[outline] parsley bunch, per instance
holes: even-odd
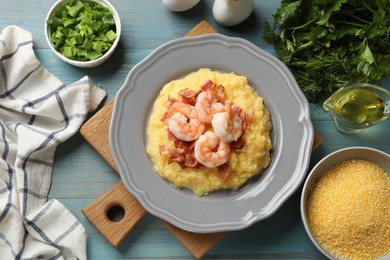
[[[390,76],[390,0],[336,0],[332,1],[324,0],[282,0],[281,6],[273,16],[274,20],[273,27],[266,22],[264,39],[269,43],[273,44],[281,60],[290,68],[302,90],[310,101],[317,102],[322,101],[339,88],[351,82],[368,82],[375,83]]]

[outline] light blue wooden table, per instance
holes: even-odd
[[[262,38],[264,20],[272,21],[272,15],[280,4],[280,0],[256,1],[253,15],[241,25],[231,28],[222,27],[214,21],[211,11],[213,0],[202,0],[195,8],[183,13],[173,13],[166,9],[160,0],[110,0],[117,9],[122,21],[122,36],[119,47],[108,62],[96,68],[90,69],[81,69],[73,67],[59,60],[49,49],[44,37],[44,21],[47,13],[54,0],[38,0],[34,1],[22,0],[0,0],[0,30],[9,25],[17,25],[33,33],[36,56],[47,69],[68,85],[85,75],[89,75],[95,83],[105,88],[108,93],[108,100],[113,98],[123,83],[129,70],[158,46],[170,40],[181,37],[201,20],[206,20],[222,34],[244,38],[275,55],[273,47],[265,44]],[[102,193],[118,182],[119,178],[109,166],[85,141],[80,135],[77,134],[59,146],[56,153],[50,197],[58,199],[81,221],[88,233],[88,259],[192,259],[191,255],[172,235],[158,219],[148,214],[117,250],[113,248],[81,212],[82,208],[94,200]],[[300,188],[273,216],[245,230],[230,233],[206,255],[205,259],[319,259],[324,258],[311,242],[305,231],[300,218],[299,207]],[[320,108],[311,104],[311,116],[315,129],[323,136],[323,144],[312,154],[311,167],[323,157],[331,152],[341,148],[353,146],[368,146],[390,153],[390,120],[353,136],[344,135],[335,130],[329,116]],[[388,80],[381,85],[390,90],[390,84]]]

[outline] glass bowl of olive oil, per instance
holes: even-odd
[[[332,114],[335,127],[341,132],[348,134],[354,134],[365,128],[372,126],[390,118],[390,92],[383,88],[372,84],[364,83],[353,83],[339,89],[328,98],[323,104],[324,110]]]

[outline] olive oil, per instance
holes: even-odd
[[[362,129],[370,127],[390,118],[390,91],[372,84],[364,83],[353,83],[339,89],[328,98],[323,104],[324,110],[331,113],[334,125],[340,132],[347,134],[356,134]]]
[[[334,108],[334,112],[357,124],[367,123],[371,123],[376,121],[382,118],[384,114],[385,106],[384,102],[379,95],[371,91],[364,89],[357,89],[350,89],[341,95],[339,99],[336,103]]]

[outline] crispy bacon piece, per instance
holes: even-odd
[[[168,129],[170,128],[166,128],[167,139],[168,138],[170,140],[176,140],[177,139],[173,133]]]
[[[191,150],[193,149],[195,145],[195,141],[187,142],[180,140],[175,137],[174,143],[176,148],[186,149]]]
[[[238,140],[231,143],[231,148],[232,152],[245,152],[246,150],[246,144],[245,139],[241,136]]]
[[[201,87],[201,91],[205,91],[213,89],[215,86],[215,85],[212,80],[209,80],[205,82]]]
[[[231,106],[233,111],[234,111],[236,115],[240,116],[241,112],[243,111],[242,108],[234,104]]]
[[[177,99],[172,97],[173,96],[168,95],[168,100],[165,102],[164,107],[168,108],[168,110],[169,111],[165,112],[160,120],[161,121],[165,123],[166,124],[168,124],[168,119],[172,116],[172,112],[169,109],[172,105],[174,103],[179,101]]]
[[[225,88],[221,85],[216,86],[213,90],[217,95],[219,97],[219,101],[224,101],[225,97]]]
[[[168,100],[165,102],[164,107],[170,108],[172,104],[178,101],[177,99],[172,97],[173,96],[168,95]]]
[[[249,124],[249,122],[253,117],[253,110],[251,109],[249,109],[245,111],[243,109],[240,113],[240,115],[239,115],[242,120],[243,134],[244,134]]]
[[[249,124],[249,122],[253,117],[253,111],[252,109],[244,110],[240,107],[234,104],[232,105],[232,109],[235,113],[235,114],[239,116],[242,122],[242,128],[243,132],[242,135],[244,134]]]
[[[181,168],[185,168],[189,167],[196,168],[199,164],[195,158],[193,149],[196,141],[188,142],[182,141],[178,139],[167,129],[168,138],[174,141],[174,147],[170,146],[162,145],[159,146],[159,151],[161,155],[168,155],[168,165],[174,162],[178,163]]]
[[[227,164],[226,163],[218,167],[218,171],[217,175],[222,181],[226,181],[228,178],[230,174],[231,170]]]
[[[201,91],[195,91],[187,88],[182,90],[179,93],[179,98],[180,102],[181,102],[192,105],[193,106],[195,105],[197,98],[200,92]]]
[[[168,164],[170,164],[174,162],[178,163],[181,168],[183,169],[189,167],[193,168],[197,167],[198,163],[199,162],[195,159],[193,150],[186,149],[174,148],[168,155]]]
[[[168,155],[168,164],[170,164],[174,162],[183,162],[185,159],[185,153],[184,149],[179,149],[174,147],[170,147],[165,145],[160,145],[159,147],[159,151],[161,155]]]
[[[191,98],[197,95],[199,93],[196,91],[192,90],[188,88],[186,88],[184,89],[179,92],[179,96],[183,96],[187,98]]]
[[[169,164],[173,162],[180,162],[184,161],[185,157],[185,153],[184,149],[180,149],[174,148],[175,149],[171,149],[171,151],[169,153]]]
[[[165,112],[160,120],[161,121],[165,123],[166,124],[168,124],[168,120],[170,117],[171,116],[170,113],[166,112]]]
[[[201,91],[212,91],[216,93],[219,98],[218,102],[223,102],[225,98],[225,88],[221,85],[217,85],[212,82],[214,81],[209,80],[203,84],[201,88]]]
[[[162,155],[170,153],[168,152],[169,148],[165,145],[159,145],[159,153]]]
[[[184,163],[185,166],[188,167],[194,168],[199,164],[195,157],[193,152],[191,153],[186,154],[185,160]]]

